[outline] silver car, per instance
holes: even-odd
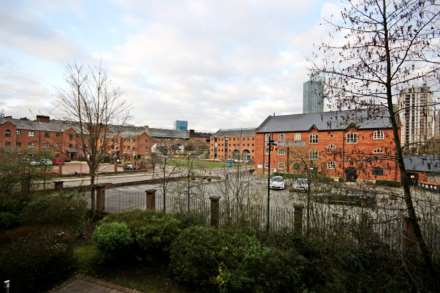
[[[305,192],[308,191],[308,182],[307,178],[297,178],[297,179],[293,181],[292,187],[294,190],[301,191]]]
[[[286,186],[285,183],[284,178],[281,176],[275,176],[271,178],[269,184],[269,188],[271,189],[284,190]]]

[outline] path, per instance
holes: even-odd
[[[68,281],[58,288],[50,291],[50,293],[81,293],[85,292],[90,293],[140,293],[140,291],[123,287],[107,282],[89,277],[81,276],[76,276]]]

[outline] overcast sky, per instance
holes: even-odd
[[[332,0],[114,0],[103,1],[57,0],[36,0],[32,1],[2,0],[0,7],[0,109],[9,115],[32,117],[36,114],[47,114],[54,117],[61,118],[56,106],[57,92],[64,87],[65,66],[72,63],[95,64],[102,63],[131,106],[131,124],[171,128],[175,119],[189,120],[189,128],[212,131],[222,128],[255,127],[259,125],[266,116],[271,114],[300,113],[302,108],[302,84],[307,78],[307,59],[311,54],[314,42],[318,43],[321,35],[319,25],[321,18],[335,12],[336,7]]]

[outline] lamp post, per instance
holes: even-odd
[[[268,169],[267,188],[267,208],[266,215],[267,219],[266,224],[266,231],[269,232],[270,228],[270,184],[271,164],[271,152],[272,146],[276,146],[276,144],[271,135],[269,135],[269,138],[267,142],[268,152]]]

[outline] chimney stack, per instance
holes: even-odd
[[[46,123],[50,122],[50,117],[48,116],[42,115],[38,115],[37,114],[36,119],[38,122],[42,122]]]

